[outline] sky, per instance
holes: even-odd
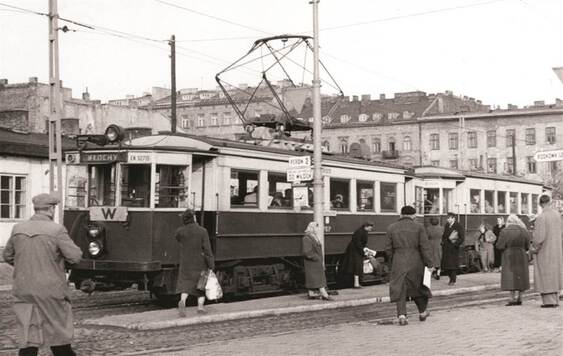
[[[455,94],[473,97],[493,106],[530,105],[538,99],[552,104],[556,98],[563,98],[563,86],[551,68],[563,66],[563,46],[560,41],[563,33],[563,0],[354,0],[344,1],[322,0],[319,5],[321,59],[346,95],[385,94],[390,98],[394,93],[418,90],[428,93],[451,91]],[[127,94],[140,95],[154,86],[170,87],[170,65],[168,40],[173,33],[177,41],[177,88],[215,89],[214,75],[246,53],[257,38],[287,33],[312,34],[312,7],[307,0],[209,0],[205,1],[179,0],[58,0],[59,16],[89,26],[95,29],[60,21],[60,27],[67,25],[71,31],[59,32],[60,72],[64,86],[72,89],[76,98],[87,88],[92,98],[103,100],[122,98]],[[41,82],[48,83],[48,20],[46,16],[32,14],[4,6],[9,5],[44,13],[48,11],[48,0],[0,0],[0,78],[6,78],[11,83],[26,82],[29,77],[38,77]],[[232,80],[255,85],[261,79],[256,72],[242,71]]]

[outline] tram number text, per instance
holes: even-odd
[[[95,221],[127,221],[128,212],[127,207],[113,207],[102,206],[98,207],[90,207],[90,220]]]

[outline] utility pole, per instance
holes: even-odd
[[[318,224],[319,230],[319,237],[324,257],[325,246],[323,212],[324,208],[323,189],[322,164],[321,137],[322,124],[321,119],[321,105],[319,69],[319,27],[318,8],[319,0],[311,0],[313,7],[313,28],[314,45],[313,49],[314,55],[314,65],[312,86],[313,94],[313,135],[314,157],[313,187],[314,199],[314,221]]]
[[[517,165],[516,160],[516,142],[515,137],[516,135],[514,130],[514,133],[511,138],[512,144],[512,149],[513,167],[513,175],[515,176],[517,175],[516,172]]]
[[[61,202],[58,206],[58,215],[57,222],[63,223],[63,207],[64,203],[63,199],[62,166],[61,120],[61,109],[59,68],[58,11],[57,0],[49,0],[49,98],[49,103],[50,107],[48,123],[49,149],[49,160],[50,164],[49,175],[49,185],[50,193],[57,195]]]
[[[171,62],[171,132],[175,133],[177,128],[176,105],[176,69],[175,46],[175,35],[172,35],[169,44],[171,48],[171,56],[170,54]]]

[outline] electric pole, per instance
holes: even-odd
[[[61,202],[58,206],[58,222],[63,223],[63,207],[64,203],[62,191],[63,191],[62,174],[62,154],[61,131],[61,103],[60,94],[59,61],[58,20],[57,0],[49,0],[49,98],[49,103],[50,107],[48,123],[49,151],[49,160],[50,164],[49,175],[49,185],[50,193],[57,195]]]
[[[170,54],[171,62],[171,132],[175,133],[177,128],[176,105],[176,69],[175,46],[175,35],[172,35],[169,44],[171,48],[171,56]]]
[[[314,220],[317,224],[319,229],[318,233],[324,257],[325,248],[323,212],[324,208],[323,189],[322,164],[321,137],[322,124],[321,119],[321,102],[320,89],[319,66],[319,27],[318,8],[319,0],[312,0],[313,10],[313,28],[314,45],[313,49],[314,55],[314,65],[312,86],[313,100],[313,135],[314,157],[313,187],[314,199]]]

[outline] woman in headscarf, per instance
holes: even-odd
[[[305,233],[302,240],[302,254],[304,258],[305,284],[306,288],[308,289],[309,299],[333,300],[328,294],[326,288],[327,284],[326,279],[323,262],[323,257],[322,246],[318,236],[318,224],[315,222],[310,222],[305,230]]]
[[[501,289],[507,291],[511,291],[511,299],[505,306],[522,305],[521,296],[522,292],[530,288],[527,251],[530,243],[529,234],[523,222],[514,214],[510,214],[507,220],[506,226],[501,232],[495,247],[502,251]]]

